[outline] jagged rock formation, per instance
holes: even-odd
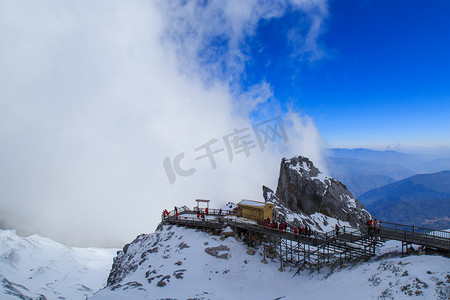
[[[306,216],[306,220],[302,220],[310,224],[316,222],[309,217],[317,213],[345,222],[355,227],[364,226],[367,220],[371,216],[361,203],[349,192],[346,186],[337,180],[327,176],[319,171],[307,157],[297,156],[290,159],[283,159],[281,163],[277,189],[275,194],[268,187],[263,187],[264,197],[266,201],[276,204],[282,215],[291,212]]]
[[[145,260],[146,256],[152,253],[156,253],[160,251],[158,244],[163,240],[160,238],[160,234],[156,234],[156,236],[154,236],[155,240],[148,243],[147,240],[153,236],[143,234],[140,235],[133,241],[131,243],[124,246],[122,251],[119,250],[116,257],[114,257],[111,271],[107,280],[107,285],[116,288],[116,286],[120,286],[119,283],[124,279],[126,275],[135,271]],[[142,244],[148,244],[152,247],[145,247],[145,251],[141,251],[140,255],[135,255],[135,247],[142,249]]]

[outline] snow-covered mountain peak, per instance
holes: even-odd
[[[312,178],[318,176],[320,172],[321,173],[319,169],[315,167],[313,163],[307,158],[302,156],[295,156],[289,159],[284,158],[283,157],[282,164],[287,164],[289,168],[290,168],[298,172],[304,176],[308,176]]]
[[[275,204],[284,215],[289,219],[296,219],[303,224],[308,223],[322,230],[329,228],[329,223],[338,223],[342,225],[349,225],[355,227],[365,226],[367,219],[371,217],[370,213],[357,200],[348,190],[345,185],[337,180],[322,173],[308,158],[300,156],[296,156],[289,159],[283,159],[281,163],[277,189],[275,193],[267,187],[263,187],[263,191],[265,200]],[[298,216],[291,216],[295,214]]]
[[[320,171],[313,163],[313,162],[306,157],[302,156],[295,156],[289,159],[283,158],[281,164],[281,165],[294,171],[298,172],[301,177],[314,181],[314,180],[318,180],[324,184],[328,187],[330,184],[330,180],[335,180],[335,179]]]
[[[105,285],[107,275],[110,269],[113,257],[116,253],[116,249],[84,248],[68,247],[52,240],[38,235],[34,235],[27,237],[20,237],[12,230],[0,230],[0,275],[3,286],[3,294],[1,299],[84,299]]]

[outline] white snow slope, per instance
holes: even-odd
[[[105,286],[107,277],[112,265],[112,260],[118,249],[80,248],[67,247],[50,239],[35,235],[24,238],[17,236],[13,230],[0,230],[0,280],[2,284],[0,295],[0,299],[84,299]]]
[[[116,259],[122,261],[127,270],[120,273],[121,281],[101,290],[89,299],[100,300],[125,299],[304,299],[411,299],[450,299],[450,259],[440,256],[419,255],[402,257],[399,252],[402,245],[398,242],[389,242],[378,251],[378,256],[366,262],[352,263],[342,268],[323,268],[319,273],[306,270],[293,277],[297,269],[285,266],[283,271],[279,271],[280,262],[269,260],[267,264],[262,263],[262,254],[260,248],[252,256],[245,244],[234,237],[223,238],[200,231],[173,226],[163,226],[161,230],[152,234],[140,236],[128,246],[126,253],[120,253]]]

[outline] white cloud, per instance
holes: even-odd
[[[77,245],[120,245],[140,233],[154,231],[162,209],[185,204],[192,206],[195,198],[212,198],[214,207],[227,201],[238,201],[241,197],[262,199],[261,185],[266,184],[275,188],[281,156],[296,154],[316,155],[321,139],[311,119],[290,114],[289,144],[274,143],[263,152],[255,148],[250,157],[240,154],[230,163],[225,151],[217,155],[217,169],[212,170],[207,160],[194,160],[199,154],[193,150],[213,138],[219,139],[235,130],[251,126],[248,115],[255,107],[267,118],[276,116],[280,109],[274,104],[271,83],[264,82],[241,94],[237,93],[232,76],[240,76],[246,58],[239,49],[245,37],[253,32],[260,19],[281,16],[286,8],[284,2],[260,1],[211,1],[207,8],[189,2],[182,7],[172,2],[135,1],[131,2],[92,1],[88,2],[62,1],[1,1],[0,6],[0,219],[5,226],[13,227],[23,234],[38,233]],[[197,172],[189,177],[178,177],[174,184],[170,185],[163,167],[164,157],[174,158],[179,152],[186,152],[185,167],[195,166]],[[207,51],[210,38],[219,35],[230,42],[224,53],[207,53],[212,61],[198,58],[199,51]]]

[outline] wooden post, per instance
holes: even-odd
[[[286,240],[284,241],[285,251],[285,262],[289,261],[288,260],[289,250],[290,252],[288,245],[288,241]]]
[[[292,244],[292,240],[290,240],[290,244],[291,256],[291,260],[293,260],[293,253]]]
[[[264,255],[263,259],[266,260],[266,246],[267,245],[263,244]]]
[[[281,271],[283,267],[282,262],[282,249],[281,238],[280,241],[280,269]]]

